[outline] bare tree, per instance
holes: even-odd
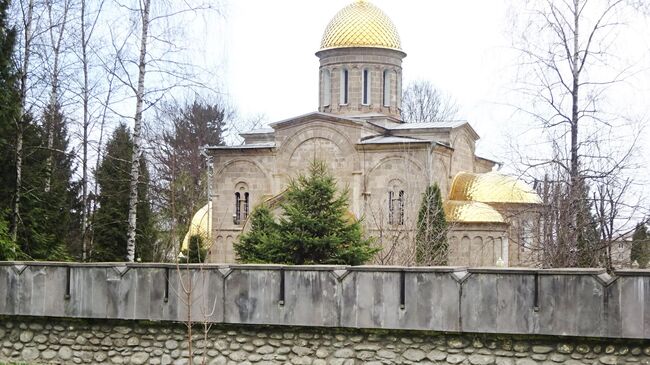
[[[524,147],[514,142],[515,159],[522,174],[542,182],[540,186],[547,210],[543,217],[543,247],[551,251],[546,266],[586,266],[608,264],[600,250],[607,246],[599,239],[613,236],[611,231],[623,226],[599,227],[606,219],[595,219],[596,208],[592,193],[608,195],[606,186],[614,186],[629,178],[635,167],[636,139],[633,135],[624,136],[623,131],[629,130],[632,123],[606,102],[612,89],[622,81],[633,82],[634,70],[628,65],[620,64],[614,54],[617,38],[624,23],[629,2],[625,0],[543,0],[516,4],[521,24],[515,23],[515,46],[521,56],[517,93],[518,97],[517,110],[535,122],[536,127],[526,136],[535,142]],[[614,199],[607,198],[609,203],[627,204],[626,192],[618,191],[623,194]],[[618,221],[621,214],[631,214],[619,209],[609,209],[609,213],[616,213]]]
[[[83,209],[81,226],[82,256],[82,261],[86,261],[89,256],[88,242],[89,238],[89,217],[92,211],[88,197],[89,176],[88,175],[90,154],[89,153],[90,136],[92,131],[91,99],[95,97],[91,83],[91,67],[93,52],[92,41],[104,4],[104,0],[94,3],[96,7],[92,8],[87,0],[80,0],[79,9],[79,38],[77,44],[79,62],[81,63],[82,75],[80,96],[82,107],[82,122],[81,145],[82,149],[81,160],[81,173],[82,205]],[[100,108],[101,114],[97,117],[100,121],[99,141],[97,153],[97,168],[99,165],[101,146],[106,115],[111,94],[113,78],[109,76],[106,98],[103,108]],[[97,192],[95,187],[95,197]]]
[[[147,62],[146,62],[148,39],[148,35],[150,23],[151,0],[144,0],[140,9],[141,23],[140,50],[138,65],[137,87],[135,91],[136,102],[133,133],[133,148],[130,179],[129,211],[128,216],[127,249],[127,261],[134,262],[138,195],[139,170],[142,144],[141,138],[143,106],[145,95],[145,79]]]
[[[403,92],[402,109],[402,117],[406,122],[413,123],[420,123],[446,121],[452,120],[456,118],[458,114],[458,106],[451,96],[447,95],[440,90],[434,87],[431,82],[419,80],[409,83]]]
[[[54,1],[49,0],[44,3],[47,10],[48,48],[45,53],[49,53],[50,70],[48,75],[50,86],[50,99],[47,107],[52,110],[60,107],[60,96],[61,92],[60,87],[62,67],[62,55],[64,44],[64,38],[68,24],[68,17],[71,6],[71,0]],[[44,191],[50,192],[53,158],[54,124],[51,117],[44,121],[47,138],[47,145],[48,155],[46,163],[45,180]]]
[[[209,84],[200,81],[196,71],[197,67],[191,62],[183,59],[184,43],[187,39],[180,39],[185,24],[173,25],[173,19],[182,20],[184,16],[212,9],[213,5],[207,3],[187,1],[175,2],[167,6],[147,0],[136,2],[134,1],[116,2],[120,11],[128,11],[134,21],[126,34],[117,30],[113,35],[114,49],[122,48],[115,45],[121,42],[115,38],[121,38],[131,44],[123,52],[116,54],[120,70],[113,74],[129,91],[130,95],[135,101],[135,113],[128,117],[133,119],[133,145],[127,237],[127,261],[133,261],[135,252],[138,196],[137,189],[139,181],[139,163],[143,150],[143,132],[144,114],[148,108],[155,107],[160,100],[168,97],[176,89],[188,89],[193,91],[199,89],[210,90]],[[129,50],[136,50],[137,56],[129,55]],[[157,85],[154,87],[147,87],[149,83]],[[121,25],[120,20],[116,20],[116,25]]]
[[[150,144],[152,163],[155,178],[153,188],[156,192],[156,209],[163,222],[164,231],[168,233],[165,246],[171,248],[178,248],[178,244],[189,227],[193,214],[206,203],[205,192],[208,182],[202,149],[206,145],[225,145],[226,125],[234,114],[227,103],[220,100],[203,101],[197,96],[194,101],[183,103],[177,102],[165,104],[157,115],[158,123],[155,130],[147,130]]]

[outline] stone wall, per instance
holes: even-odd
[[[403,364],[542,365],[566,364],[571,365],[594,364],[650,364],[650,340],[627,341],[467,334],[462,335],[427,332],[350,330],[315,328],[240,326],[216,325],[211,327],[205,338],[202,325],[193,327],[192,353],[194,364],[245,364],[334,364],[357,365]],[[188,364],[190,355],[187,328],[183,323],[167,324],[147,322],[101,321],[81,321],[77,320],[0,317],[0,361],[14,362],[68,364]]]
[[[650,340],[650,270],[617,270],[612,276],[601,269],[540,270],[451,267],[293,266],[269,265],[193,265],[104,263],[86,264],[30,262],[1,262],[0,267],[0,315],[100,319],[145,320],[177,322],[187,318],[217,324],[302,326],[310,327],[353,328],[529,335],[546,335]]]

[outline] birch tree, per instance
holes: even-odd
[[[43,53],[48,55],[50,59],[50,70],[48,75],[50,86],[50,95],[47,107],[50,111],[60,108],[60,85],[62,54],[64,43],[64,38],[68,21],[68,17],[71,6],[71,0],[66,0],[58,1],[48,0],[45,4],[47,15],[47,27],[48,49]],[[49,192],[51,187],[51,182],[52,168],[54,158],[53,154],[54,134],[54,120],[45,118],[44,122],[47,136],[47,155],[44,192]],[[46,115],[56,115],[53,112]]]
[[[89,178],[88,174],[90,157],[89,152],[91,129],[91,98],[97,97],[93,93],[93,86],[91,86],[91,64],[93,57],[93,44],[95,31],[104,6],[104,1],[92,2],[94,9],[88,0],[80,0],[79,7],[79,38],[77,44],[79,61],[81,65],[82,75],[80,96],[82,105],[82,135],[81,145],[82,149],[81,164],[81,175],[82,203],[83,207],[81,228],[82,256],[82,261],[86,261],[89,256],[88,242],[89,238],[89,217],[91,210],[88,195]],[[98,168],[101,154],[101,146],[103,135],[103,128],[110,98],[112,89],[112,78],[109,78],[108,87],[106,91],[106,99],[102,108],[100,108],[101,114],[96,117],[100,120],[99,143],[97,149],[97,159],[96,168]]]
[[[526,136],[519,135],[518,139],[536,142],[525,146],[517,141],[513,142],[513,150],[522,173],[545,183],[543,189],[551,200],[545,201],[547,209],[543,247],[556,249],[547,265],[577,266],[583,259],[582,254],[591,255],[601,244],[593,242],[591,249],[580,248],[583,238],[591,235],[592,219],[585,216],[594,214],[593,192],[600,186],[614,184],[615,179],[624,179],[635,169],[636,137],[635,122],[610,104],[614,91],[623,81],[633,83],[636,70],[616,56],[618,42],[626,20],[633,10],[627,0],[545,0],[516,3],[519,21],[515,21],[515,47],[521,56],[516,92],[518,100],[515,105],[518,112],[535,123]],[[613,209],[619,215],[611,219],[617,220],[635,212]],[[598,252],[599,258],[589,265],[606,264]],[[628,201],[625,197],[617,197],[618,202]]]
[[[22,190],[23,164],[23,142],[25,118],[25,112],[28,87],[28,75],[30,71],[30,61],[32,54],[32,49],[34,38],[35,4],[34,0],[18,1],[18,11],[20,15],[21,35],[21,41],[18,49],[21,53],[18,61],[20,73],[19,82],[19,96],[20,102],[18,111],[15,121],[15,177],[14,194],[12,208],[12,219],[10,233],[11,239],[16,243],[18,232],[18,226],[20,222],[20,214]]]
[[[188,24],[181,21],[188,15],[195,15],[215,8],[210,2],[205,3],[185,1],[174,2],[167,4],[152,3],[151,0],[144,0],[134,3],[117,3],[119,9],[130,13],[134,20],[130,31],[124,36],[128,39],[137,41],[131,47],[137,55],[132,59],[125,53],[116,55],[121,70],[115,73],[117,79],[129,89],[135,102],[135,110],[131,117],[133,121],[132,137],[133,141],[133,151],[131,161],[131,166],[127,243],[127,261],[133,261],[135,255],[138,198],[139,164],[144,147],[143,138],[144,116],[147,109],[154,107],[163,99],[167,97],[177,89],[186,89],[195,92],[199,89],[210,90],[209,84],[202,82],[198,73],[207,71],[198,69],[187,57],[192,57],[183,54],[186,50],[184,43],[188,40],[179,37]],[[156,85],[148,88],[149,84]]]

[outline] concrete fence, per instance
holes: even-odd
[[[414,330],[481,333],[650,339],[650,270],[620,270],[609,276],[603,269],[540,270],[450,267],[421,268],[413,267],[233,265],[184,265],[162,264],[3,262],[0,266],[0,315],[4,315],[168,321],[207,321],[215,323]]]

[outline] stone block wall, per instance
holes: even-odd
[[[432,332],[345,330],[333,328],[314,328],[213,325],[205,337],[201,323],[193,328],[192,353],[189,346],[187,328],[184,323],[163,324],[154,322],[88,321],[24,317],[14,318],[0,317],[0,362],[71,364],[188,364],[191,353],[194,364],[310,364],[314,365],[337,364],[353,365],[408,364],[515,365],[650,364],[650,340],[624,341],[566,338],[468,334],[455,334]]]
[[[292,266],[270,265],[190,265],[102,263],[87,264],[28,262],[1,262],[0,267],[0,315],[12,316],[165,321],[173,322],[184,321],[190,316],[194,321],[238,325],[267,325],[395,330],[441,331],[503,335],[541,335],[650,340],[650,270],[616,270],[612,276],[601,269],[538,270],[452,267]]]

